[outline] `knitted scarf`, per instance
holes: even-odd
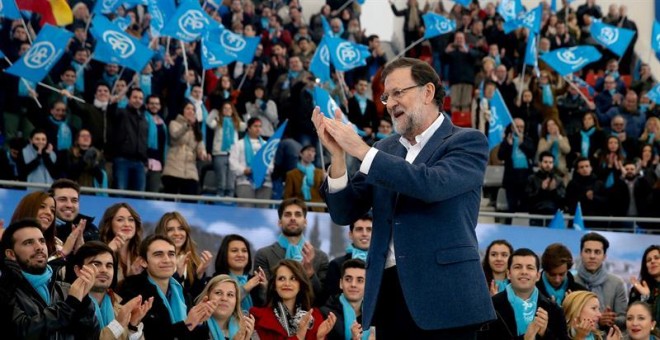
[[[550,284],[546,277],[545,272],[540,276],[542,276],[542,280],[545,288],[548,294],[552,297],[554,297],[554,300],[560,307],[566,294],[566,290],[568,285],[568,278],[565,278],[560,287],[556,289]]]
[[[287,333],[288,336],[292,336],[296,334],[300,323],[302,319],[306,314],[307,312],[305,311],[298,305],[295,306],[296,311],[294,315],[291,315],[290,312],[285,305],[281,302],[277,302],[277,304],[273,307],[275,316],[276,318]],[[314,321],[313,315],[310,319],[310,321],[308,329],[312,329]],[[311,313],[311,309],[309,312]]]
[[[253,156],[257,152],[253,151],[251,139],[247,134],[244,138],[245,153],[245,157],[246,165],[249,167],[251,167]],[[258,140],[261,146],[262,146],[266,143],[264,141],[259,135]]]
[[[285,259],[290,259],[294,260],[301,263],[303,258],[302,254],[302,250],[305,242],[305,237],[301,235],[300,241],[296,244],[291,244],[287,238],[282,234],[280,234],[277,241],[280,246],[286,250]]]
[[[222,328],[214,317],[211,317],[208,322],[208,326],[210,330],[212,340],[225,340],[226,338],[222,329]],[[230,316],[228,331],[229,339],[233,339],[239,329],[239,324],[234,315]]]
[[[53,272],[51,267],[47,264],[46,268],[42,274],[32,274],[22,271],[24,277],[37,292],[41,296],[48,306],[50,306],[51,300],[48,285],[51,279]]]
[[[588,272],[582,263],[578,268],[578,276],[581,278],[588,290],[596,294],[602,307],[607,305],[605,298],[604,289],[604,285],[608,278],[607,273],[602,265],[595,273]]]
[[[300,161],[297,164],[297,169],[303,173],[303,177],[301,190],[305,201],[310,201],[312,198],[311,189],[314,185],[314,172],[315,168],[313,164],[303,165]]]
[[[346,248],[346,252],[350,254],[352,259],[359,259],[365,261],[366,261],[368,253],[368,251],[357,248],[352,244],[351,244]]]
[[[524,335],[529,325],[533,320],[536,312],[538,299],[538,289],[535,287],[532,294],[528,300],[524,300],[517,296],[513,290],[511,284],[506,286],[507,298],[514,311],[515,318],[517,329],[517,335]]]

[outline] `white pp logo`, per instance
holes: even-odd
[[[349,42],[343,42],[337,45],[336,57],[343,66],[348,68],[354,66],[358,66],[359,58],[360,54],[358,49]]]
[[[54,61],[56,54],[56,49],[53,44],[47,41],[42,41],[35,44],[29,49],[24,58],[24,62],[27,67],[34,69],[39,69]]]
[[[320,58],[321,62],[325,65],[329,65],[330,61],[330,57],[329,50],[327,44],[323,44],[320,51]]]
[[[262,155],[262,159],[263,163],[267,168],[271,163],[276,154],[280,141],[279,137],[278,139],[275,139],[270,142],[266,144],[265,149]]]
[[[557,57],[560,61],[567,64],[573,69],[575,69],[587,62],[587,59],[583,57],[577,57],[573,52],[575,49],[575,47],[559,53]]]
[[[112,50],[119,54],[119,58],[125,59],[129,57],[134,54],[136,50],[136,46],[130,39],[130,38],[116,31],[107,31],[102,34],[103,40],[111,46]]]
[[[607,45],[611,45],[617,42],[619,35],[617,30],[613,28],[607,26],[602,28],[599,34],[599,38],[603,43]]]
[[[102,12],[105,13],[111,13],[114,8],[119,0],[103,0],[102,3]]]
[[[230,51],[238,52],[244,49],[247,43],[245,39],[239,35],[235,34],[228,30],[223,30],[220,38],[220,42],[223,47]]]
[[[204,17],[203,13],[197,10],[191,10],[188,10],[179,18],[178,23],[180,30],[186,35],[193,38],[198,36],[201,32],[205,25],[209,24],[208,20]]]

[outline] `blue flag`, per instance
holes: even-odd
[[[114,24],[118,27],[123,31],[127,31],[125,30],[130,26],[131,20],[129,17],[122,17],[118,16],[111,22]]]
[[[513,120],[509,111],[499,91],[497,88],[489,102],[491,111],[489,125],[488,136],[489,150],[491,150],[503,141],[505,128],[514,121]]]
[[[204,70],[205,70],[227,65],[236,60],[235,57],[230,56],[225,53],[223,48],[221,44],[211,40],[206,35],[201,41],[201,47],[202,65]]]
[[[593,97],[595,94],[595,89],[585,81],[581,78],[575,75],[573,76],[573,80],[578,87],[582,88],[586,88],[589,94],[589,96]]]
[[[47,24],[40,31],[29,50],[15,63],[6,70],[7,73],[24,78],[29,81],[36,83],[40,82],[49,73],[52,68],[59,60],[64,53],[69,41],[73,36],[72,32]]]
[[[635,34],[635,31],[628,29],[620,28],[600,22],[593,21],[590,30],[592,37],[602,45],[620,57],[624,54],[633,38]]]
[[[653,49],[656,53],[660,53],[660,22],[659,24],[657,20],[655,20],[653,26],[653,28],[651,40],[651,45]]]
[[[566,225],[563,216],[563,211],[558,209],[553,218],[548,226],[549,229],[566,229]]]
[[[314,88],[313,98],[314,96],[315,105],[319,107],[324,116],[331,119],[335,119],[335,109],[341,109],[327,91],[318,86]],[[359,134],[361,130],[358,129],[356,125],[349,121],[346,115],[342,112],[342,116],[341,120],[343,124],[351,125],[355,132]]]
[[[650,90],[645,94],[649,99],[655,103],[660,103],[660,84],[656,85]]]
[[[17,5],[16,4],[15,0],[0,0],[0,17],[2,17],[12,19],[21,19],[21,15]]]
[[[93,18],[90,31],[97,41],[97,44],[94,53],[94,58],[104,63],[117,64],[139,72],[144,68],[146,64],[153,56],[154,52],[145,46],[136,39],[124,32],[120,28],[113,24],[104,16],[98,15]]]
[[[320,43],[315,52],[310,64],[309,71],[317,77],[321,82],[325,82],[331,80],[330,67],[330,59],[328,47],[326,41],[327,35],[322,38]]]
[[[261,39],[259,36],[255,37],[247,37],[234,33],[220,25],[216,28],[209,30],[207,35],[209,40],[218,42],[225,54],[245,64],[249,64],[252,63],[256,50]]]
[[[124,0],[123,3],[124,8],[129,9],[136,7],[138,5],[147,5],[147,0]]]
[[[541,4],[534,9],[528,12],[521,18],[522,26],[528,28],[531,32],[536,34],[540,33],[541,29],[541,24],[542,14],[543,10]]]
[[[115,12],[117,8],[121,6],[122,4],[122,0],[97,0],[96,4],[93,9],[93,13],[96,14],[110,14]]]
[[[284,122],[268,140],[266,144],[261,147],[254,156],[252,162],[252,176],[254,183],[254,188],[257,189],[263,185],[268,169],[274,158],[280,142],[289,120],[285,120]]]
[[[366,0],[357,0],[356,2],[360,5],[364,5],[364,4]]]
[[[425,29],[424,38],[428,39],[450,32],[454,31],[456,28],[456,23],[454,20],[450,20],[441,15],[432,12],[428,12],[422,16],[424,23]]]
[[[148,11],[151,15],[151,19],[150,23],[151,33],[152,37],[160,37],[162,31],[166,24],[174,13],[176,12],[176,8],[174,0],[148,0],[148,4],[147,7]]]
[[[521,12],[524,11],[522,4],[520,0],[502,0],[497,8],[497,13],[499,13],[505,21],[516,20]]]
[[[473,1],[471,0],[454,0],[455,3],[467,8],[470,4]]]
[[[551,0],[551,2],[550,9],[552,13],[556,13],[557,11],[557,0]]]
[[[595,47],[586,45],[567,48],[555,49],[555,50],[542,54],[540,58],[560,75],[564,76],[578,71],[587,65],[600,59],[601,55]]]
[[[575,230],[584,231],[586,230],[584,223],[581,206],[580,202],[578,202],[573,220],[573,227]]]
[[[366,60],[371,54],[367,46],[350,42],[343,39],[330,37],[326,37],[326,42],[329,51],[331,61],[337,71],[349,71],[357,67],[366,65]]]
[[[322,25],[323,30],[324,34],[326,34],[330,36],[333,36],[334,32],[333,32],[331,27],[327,19],[324,15],[321,15]]]
[[[205,13],[198,1],[183,1],[177,9],[161,32],[162,35],[188,42],[192,42],[198,39],[200,39],[206,28],[212,24],[215,21]]]
[[[525,65],[532,66],[537,69],[538,65],[537,52],[537,35],[530,33],[530,35],[527,42],[524,61]]]
[[[5,56],[5,55],[2,51],[1,49],[0,52],[0,59],[4,58]]]

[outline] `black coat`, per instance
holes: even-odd
[[[336,317],[336,321],[331,331],[326,337],[327,340],[345,340],[345,327],[344,322],[343,307],[339,299],[339,295],[335,295],[330,298],[324,306],[320,308],[321,312],[326,319],[331,311]],[[360,324],[362,323],[361,315],[356,317],[356,321]]]
[[[478,334],[478,340],[487,340],[523,339],[523,336],[517,336],[517,328],[515,318],[514,311],[508,300],[507,292],[503,291],[492,297],[493,303],[497,316],[497,320],[493,321],[485,326]],[[542,308],[548,312],[548,324],[544,337],[537,335],[536,339],[569,339],[564,314],[561,308],[546,298],[541,294],[538,295],[537,308]]]

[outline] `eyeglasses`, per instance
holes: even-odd
[[[391,97],[398,101],[402,97],[405,92],[413,88],[425,86],[426,85],[421,85],[417,84],[401,89],[399,89],[393,90],[391,94],[383,93],[380,98],[380,99],[383,104],[383,105],[387,105],[388,99]]]

